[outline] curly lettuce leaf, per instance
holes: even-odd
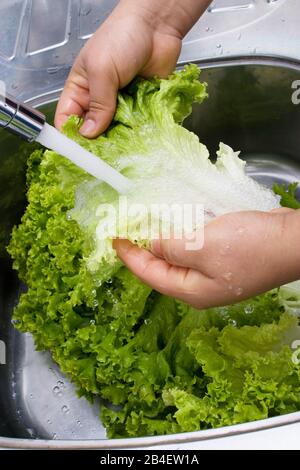
[[[56,153],[36,151],[30,157],[27,170],[28,206],[19,226],[14,228],[8,250],[14,260],[14,266],[27,289],[21,296],[14,313],[14,322],[20,331],[32,333],[37,349],[48,349],[64,373],[73,380],[79,394],[91,400],[96,396],[102,399],[101,416],[109,437],[152,435],[196,430],[236,423],[293,411],[299,408],[299,366],[292,361],[291,340],[299,335],[296,318],[288,312],[295,295],[280,289],[231,306],[199,311],[173,299],[154,292],[138,280],[117,260],[111,244],[111,236],[97,238],[107,221],[100,210],[106,203],[117,204],[117,194],[105,184],[95,180]],[[188,196],[188,202],[206,194],[216,212],[248,207],[265,209],[277,204],[277,197],[244,176],[244,164],[228,146],[221,145],[216,166],[209,161],[207,150],[197,137],[181,127],[180,123],[190,111],[193,101],[200,102],[206,95],[205,86],[198,81],[199,72],[196,66],[191,66],[165,80],[137,80],[119,94],[117,112],[111,127],[105,134],[94,140],[85,139],[79,134],[80,119],[72,117],[65,127],[66,134],[134,180],[142,182],[138,193],[130,195],[132,202],[142,194],[149,203],[154,192],[163,196],[165,192],[175,198]],[[138,220],[132,219],[129,237],[135,240]],[[208,196],[212,184],[222,185],[223,191],[216,191],[216,197]],[[155,182],[151,193],[147,180]],[[183,192],[177,191],[182,182]]]
[[[80,226],[94,248],[87,259],[87,266],[93,272],[111,265],[117,259],[110,240],[115,237],[126,238],[146,247],[150,237],[148,222],[149,213],[152,219],[152,239],[169,229],[170,219],[162,213],[154,213],[152,204],[184,207],[183,204],[202,205],[204,209],[204,223],[223,213],[244,210],[269,210],[279,206],[278,199],[272,191],[260,185],[245,174],[245,163],[239,157],[239,152],[235,152],[228,146],[221,142],[215,165],[209,158],[209,152],[196,135],[184,128],[181,124],[185,117],[191,112],[193,103],[200,103],[207,97],[206,84],[199,82],[200,71],[196,65],[190,65],[171,75],[167,80],[155,78],[149,80],[137,79],[123,91],[119,93],[117,110],[112,124],[106,133],[96,139],[87,142],[78,131],[82,121],[73,116],[63,128],[66,135],[106,161],[132,181],[132,188],[126,195],[126,211],[131,215],[125,218],[120,208],[121,200],[116,192],[103,183],[87,177],[76,189],[75,207],[68,213]],[[193,228],[203,227],[202,213],[194,219]],[[135,212],[129,208],[139,207],[141,202],[145,211]]]
[[[280,184],[277,183],[273,185],[273,189],[274,193],[280,196],[280,202],[281,206],[286,207],[293,209],[299,209],[300,207],[300,203],[297,197],[296,193],[299,183],[295,182],[293,183],[288,184],[290,185]]]

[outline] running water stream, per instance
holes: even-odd
[[[105,162],[85,149],[75,142],[64,135],[52,126],[46,123],[35,141],[40,143],[47,148],[52,150],[65,157],[94,177],[105,182],[115,189],[118,193],[126,193],[130,188],[131,182],[124,176]]]

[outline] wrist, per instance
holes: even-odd
[[[119,14],[128,16],[129,14],[138,16],[155,30],[168,34],[172,34],[182,39],[210,4],[212,0],[181,0],[166,0],[162,3],[161,0],[122,0],[116,10]]]
[[[268,233],[264,247],[264,255],[269,267],[270,275],[276,282],[278,286],[300,279],[300,210],[291,210],[286,212],[282,209],[280,213],[271,214],[270,224],[268,224]]]

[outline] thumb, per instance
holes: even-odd
[[[151,242],[151,251],[154,255],[167,261],[170,265],[199,269],[199,258],[201,258],[201,250],[203,247],[203,233],[197,231],[193,233],[191,237],[178,239],[170,238],[172,239],[156,239]]]
[[[216,290],[214,281],[196,270],[186,267],[177,266],[170,264],[164,259],[155,256],[147,250],[140,248],[126,240],[116,239],[113,243],[119,257],[130,270],[134,274],[143,282],[162,294],[178,298],[197,307],[202,304],[199,299],[199,289],[202,293],[201,298],[205,295],[209,298],[209,294],[214,295]],[[173,241],[166,241],[166,246],[173,246]],[[203,304],[205,300],[203,297]]]
[[[117,95],[119,85],[118,80],[114,75],[111,68],[110,70],[107,66],[101,69],[98,65],[97,69],[93,68],[88,74],[89,92],[89,104],[80,133],[84,136],[90,138],[94,138],[106,130],[113,118],[115,112]]]

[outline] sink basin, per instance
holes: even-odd
[[[72,385],[52,361],[48,352],[36,352],[30,334],[22,334],[15,330],[11,321],[12,311],[22,289],[16,274],[11,268],[11,262],[4,248],[9,238],[12,226],[19,221],[26,205],[25,192],[25,171],[26,157],[33,148],[1,130],[0,203],[0,339],[5,348],[0,369],[0,447],[27,448],[121,448],[146,447],[152,445],[166,445],[206,440],[300,422],[300,412],[251,423],[204,431],[175,435],[130,439],[108,440],[105,436],[105,430],[99,420],[99,402],[91,405],[83,398],[78,399]],[[241,156],[248,161],[248,173],[259,181],[270,187],[275,182],[288,182],[300,181],[300,106],[292,103],[292,83],[300,78],[300,65],[283,61],[240,58],[236,60],[207,64],[203,67],[202,79],[208,83],[209,99],[201,105],[195,106],[192,116],[187,119],[185,125],[196,133],[212,152],[216,151],[219,141],[229,144],[236,150],[242,150]],[[30,103],[34,106],[38,106],[50,122],[53,116],[58,95],[51,97],[51,103],[43,95]]]

